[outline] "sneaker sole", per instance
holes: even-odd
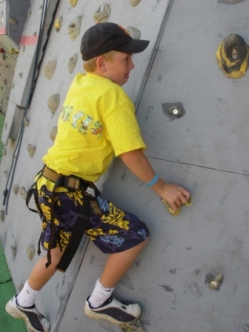
[[[8,302],[5,307],[6,312],[10,315],[15,318],[20,318],[24,320],[27,328],[29,332],[39,332],[38,330],[33,328],[30,323],[29,320],[26,315],[21,312],[14,309],[10,306],[9,307]],[[45,330],[45,332],[49,332],[50,328],[49,328]]]
[[[97,319],[102,319],[107,320],[111,323],[121,325],[119,324],[124,324],[124,322],[116,320],[116,319],[105,314],[100,313],[92,311],[85,303],[84,310],[85,314],[90,318]],[[131,321],[132,321],[135,319],[133,318]],[[141,311],[140,312],[141,314]]]

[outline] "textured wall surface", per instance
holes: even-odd
[[[249,1],[219,1],[175,0],[171,2],[142,0],[134,8],[128,0],[111,1],[78,1],[75,7],[65,0],[60,2],[53,19],[53,25],[47,43],[30,109],[28,113],[29,125],[25,129],[17,167],[13,181],[13,189],[22,187],[27,190],[37,172],[42,166],[42,157],[52,142],[50,135],[52,129],[56,127],[58,116],[67,90],[75,74],[83,69],[79,51],[80,37],[87,28],[93,24],[96,12],[111,21],[119,23],[125,27],[134,26],[141,32],[141,38],[152,40],[148,50],[134,57],[135,68],[125,89],[138,105],[137,116],[147,147],[146,153],[158,174],[167,181],[181,184],[191,191],[194,201],[193,207],[183,207],[178,217],[171,216],[154,193],[131,174],[119,160],[114,163],[104,187],[104,195],[121,207],[138,215],[147,223],[151,231],[151,238],[147,247],[117,286],[115,292],[118,297],[124,300],[139,300],[143,309],[141,319],[149,332],[249,332],[249,308],[248,291],[249,260],[248,192],[249,174],[247,144],[249,136],[248,117],[248,73],[242,78],[235,80],[226,78],[218,66],[215,53],[220,42],[231,33],[239,33],[248,43]],[[119,331],[119,327],[103,321],[90,320],[83,314],[83,306],[104,266],[106,256],[99,251],[85,238],[67,273],[58,273],[38,296],[37,305],[52,322],[52,331],[66,332],[70,331],[77,332]],[[36,245],[40,230],[40,219],[25,208],[24,191],[11,190],[8,213],[0,223],[1,240],[14,282],[17,289],[24,283],[34,262],[38,259],[37,254],[31,261],[26,252],[27,246]],[[23,37],[29,37],[30,44],[22,45],[14,77],[15,85],[10,95],[9,114],[14,114],[17,103],[25,92],[23,87],[27,82],[18,75],[34,54],[33,36],[39,25],[42,1],[32,0],[31,5],[31,15],[25,26]],[[0,195],[4,190],[16,142],[8,139],[0,167]],[[169,116],[165,105],[181,102],[186,112],[179,119]],[[209,290],[208,283],[210,274],[216,276],[221,273],[224,278],[219,291]],[[68,29],[74,21],[79,30],[70,35]],[[48,79],[47,65],[52,60],[54,71]],[[76,53],[78,60],[73,70],[67,67],[75,58]],[[32,157],[27,147],[31,145],[36,148]],[[53,109],[47,103],[51,96]],[[167,11],[173,2],[167,21]]]

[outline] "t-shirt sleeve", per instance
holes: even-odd
[[[131,103],[127,102],[110,112],[109,112],[104,121],[107,133],[107,138],[111,143],[116,157],[124,153],[132,151],[138,149],[145,149],[146,146],[142,138],[135,114],[134,107]]]

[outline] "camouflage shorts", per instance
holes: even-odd
[[[149,237],[149,231],[145,223],[133,214],[123,211],[117,207],[111,202],[101,198],[97,198],[98,205],[103,215],[92,215],[89,221],[85,232],[99,249],[104,253],[117,253],[131,248],[139,244]],[[54,219],[55,231],[52,244],[51,249],[58,246],[64,250],[67,246],[72,234],[72,230],[79,213],[81,213],[84,200],[84,196],[82,190],[75,190],[77,191],[56,192],[54,203]],[[39,196],[38,200],[43,215],[41,241],[43,248],[47,250],[48,248],[51,236],[51,193],[44,184],[38,192]]]

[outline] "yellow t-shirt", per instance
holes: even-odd
[[[43,158],[44,163],[50,168],[59,174],[68,175],[72,174],[89,181],[95,182],[106,170],[112,161],[114,156],[118,156],[123,153],[138,149],[144,149],[146,146],[141,136],[140,131],[135,115],[135,109],[133,103],[122,88],[108,79],[102,77],[91,73],[85,74],[77,74],[72,83],[67,95],[61,112],[59,118],[57,135],[54,144]]]

